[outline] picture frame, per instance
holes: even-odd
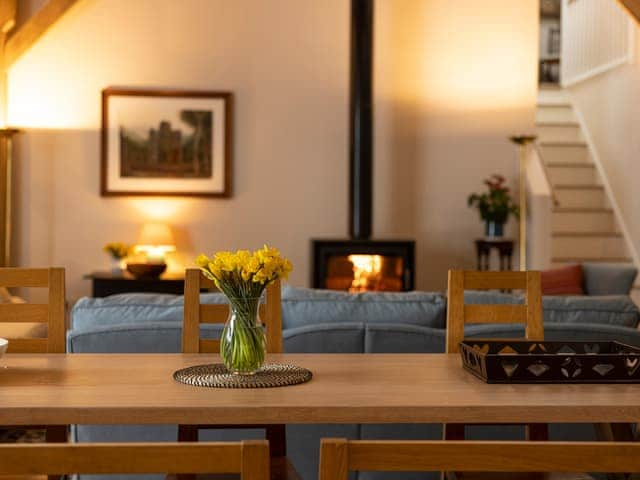
[[[117,87],[107,87],[102,92],[101,165],[101,183],[100,190],[102,196],[177,196],[230,197],[232,188],[232,108],[233,96],[231,92],[158,89],[140,89]]]

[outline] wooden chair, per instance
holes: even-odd
[[[468,323],[525,323],[525,339],[544,341],[542,310],[540,272],[531,271],[523,272],[490,272],[462,271],[450,270],[448,280],[447,326],[446,337],[446,353],[459,353],[459,343],[464,339],[464,326]],[[496,305],[464,305],[464,293],[465,289],[470,290],[516,289],[525,291],[525,303],[521,305],[502,304]]]
[[[489,271],[464,271],[450,270],[448,280],[448,292],[446,346],[446,353],[460,353],[459,343],[464,339],[464,324],[525,323],[525,340],[544,340],[542,312],[540,272],[533,271],[521,272],[503,271],[499,272]],[[523,290],[525,294],[525,304],[504,304],[464,305],[464,290]],[[531,424],[526,426],[526,435],[529,440],[547,440],[549,427],[545,424]],[[465,436],[465,424],[445,424],[444,429],[444,438],[448,440],[463,440]]]
[[[61,268],[0,268],[0,287],[11,288],[48,288],[48,303],[44,304],[34,303],[13,303],[0,304],[0,337],[9,339],[8,353],[56,353],[64,354],[66,350],[65,335],[66,331],[65,320],[65,270]],[[24,428],[32,430],[44,428],[47,442],[58,443],[68,442],[68,427],[63,425],[49,426],[30,426]]]
[[[48,288],[48,304],[26,303],[13,303],[0,304],[0,337],[9,339],[8,353],[66,353],[65,336],[65,270],[61,268],[40,268],[36,269],[22,268],[0,268],[0,287],[13,288],[25,287],[30,288]]]
[[[228,318],[229,308],[227,304],[200,304],[200,292],[204,289],[215,289],[214,283],[203,275],[199,269],[187,269],[185,276],[184,315],[182,346],[182,353],[219,353],[219,340],[207,339],[200,339],[200,324],[224,324]],[[178,441],[198,441],[198,430],[203,429],[226,428],[264,428],[266,432],[266,438],[269,442],[272,468],[275,477],[290,480],[294,480],[300,478],[290,461],[286,457],[286,446],[285,425],[248,425],[244,426],[232,425],[179,425],[178,430]],[[260,307],[260,316],[266,327],[267,353],[283,353],[281,299],[281,284],[278,280],[266,288],[265,302]]]
[[[460,341],[464,339],[464,324],[469,323],[525,323],[525,339],[530,340],[544,340],[540,273],[535,271],[519,272],[492,272],[460,271],[450,270],[448,284],[447,332],[446,353],[458,353]],[[521,305],[464,305],[464,289],[471,290],[490,290],[494,289],[507,290],[525,290],[525,303]],[[633,437],[629,424],[594,424],[597,438],[602,441],[631,441]],[[526,429],[528,440],[548,440],[548,426],[544,424],[529,424]],[[452,440],[464,440],[464,425],[448,424],[445,428],[445,438]],[[609,480],[617,480],[624,477],[612,471],[608,476]]]
[[[402,472],[447,470],[461,472],[501,472],[505,474],[512,472],[573,472],[577,471],[600,472],[640,472],[640,444],[623,442],[602,443],[598,442],[558,442],[420,441],[351,441],[344,439],[321,439],[319,480],[348,480],[348,471],[391,471]],[[497,478],[492,474],[485,478]]]
[[[268,445],[266,441],[182,443],[70,444],[65,445],[29,444],[0,445],[0,478],[5,479],[4,475],[17,476],[32,476],[50,474],[109,474],[128,473],[132,474],[185,472],[190,473],[239,473],[242,480],[269,480],[269,466]]]

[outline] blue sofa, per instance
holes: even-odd
[[[443,353],[445,346],[446,298],[443,294],[423,292],[346,294],[339,292],[285,287],[282,295],[284,348],[286,352],[331,353]],[[179,296],[147,294],[125,294],[100,299],[84,298],[75,305],[72,312],[72,328],[68,333],[68,349],[69,353],[122,352],[179,352],[180,346],[183,298]],[[604,283],[591,279],[594,295],[575,297],[547,297],[543,299],[545,335],[548,340],[619,340],[640,346],[640,311],[626,294],[630,285],[627,274],[623,281],[609,270],[604,270],[609,276]],[[441,425],[287,425],[288,454],[304,479],[315,479],[317,475],[319,441],[321,437],[430,439],[441,438]],[[167,441],[176,439],[176,426],[76,426],[73,430],[74,439],[81,442],[104,441]],[[467,328],[467,336],[515,337],[523,334],[519,325],[475,325]],[[550,433],[554,439],[591,439],[595,436],[591,425],[553,425]],[[516,426],[503,427],[472,427],[468,438],[521,438],[523,429]],[[520,296],[489,292],[466,292],[468,303],[512,303],[523,301]],[[207,439],[245,439],[264,435],[260,430],[209,430],[200,434]],[[355,477],[363,480],[384,479],[437,479],[437,474],[391,474],[364,472]],[[205,303],[224,303],[224,298],[218,294],[202,294]],[[219,326],[205,325],[202,335],[213,337],[219,334]]]

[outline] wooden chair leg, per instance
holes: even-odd
[[[286,457],[286,430],[284,424],[279,424],[277,425],[266,425],[266,432],[265,436],[269,443],[270,453],[271,458],[280,457]]]
[[[443,424],[443,438],[446,440],[465,440],[465,424]],[[441,480],[460,480],[460,477],[454,472],[441,472],[440,476]]]
[[[45,439],[46,443],[67,443],[69,440],[69,431],[67,425],[57,425],[55,426],[49,426],[45,427]],[[60,480],[64,477],[60,475],[48,475],[48,480]]]
[[[549,435],[548,424],[528,424],[525,428],[526,439],[532,441],[549,441]]]
[[[198,442],[198,425],[178,425],[178,442]],[[176,480],[196,480],[196,474],[176,474],[175,476]]]

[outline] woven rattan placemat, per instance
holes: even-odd
[[[189,367],[176,371],[173,376],[176,381],[195,386],[221,388],[268,388],[288,386],[308,382],[312,377],[312,373],[307,369],[292,365],[284,364],[266,364],[253,375],[238,375],[230,373],[223,364],[206,364]]]

